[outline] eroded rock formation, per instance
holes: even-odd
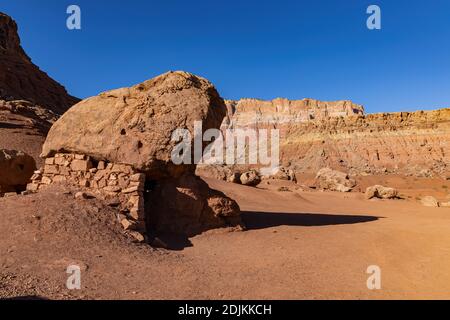
[[[0,148],[22,150],[34,157],[39,166],[41,162],[39,156],[46,134],[56,119],[72,105],[80,100],[69,95],[63,87],[34,65],[21,46],[16,23],[8,16],[0,12]]]
[[[349,101],[324,102],[308,99],[293,101],[278,99],[271,101],[264,101],[253,99],[245,99],[238,101],[227,101],[227,116],[222,125],[223,130],[230,128],[274,128],[280,130],[280,156],[282,165],[293,169],[297,172],[316,173],[322,168],[327,167],[351,173],[352,175],[386,173],[411,174],[425,176],[446,176],[450,171],[450,109],[443,109],[432,111],[385,113],[364,115],[364,108]]]
[[[20,39],[18,35],[17,25],[13,19],[7,15],[0,12],[0,99],[5,100],[27,100],[34,104],[39,105],[57,114],[61,114],[79,100],[69,95],[63,86],[59,84],[36,66],[32,62],[30,58],[23,49],[20,44]]]

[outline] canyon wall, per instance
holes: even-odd
[[[21,150],[33,156],[38,165],[42,164],[39,154],[46,135],[51,126],[56,120],[61,115],[79,100],[68,94],[65,88],[47,75],[36,66],[22,48],[16,22],[9,16],[0,12],[0,148],[11,150]]]
[[[239,101],[227,101],[228,114],[222,125],[222,129],[233,128],[273,128],[280,129],[280,156],[282,165],[293,168],[296,172],[315,173],[321,168],[328,167],[356,174],[395,173],[422,176],[446,176],[450,171],[450,109],[427,111],[371,114],[366,115],[362,106],[355,104],[350,101],[323,102],[310,99],[291,101],[284,99],[276,99],[272,101],[264,101],[253,99],[244,99]]]

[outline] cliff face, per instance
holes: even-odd
[[[293,101],[282,98],[278,98],[271,101],[266,101],[254,99],[244,99],[237,101],[229,100],[225,101],[228,109],[228,116],[225,121],[225,125],[238,127],[253,126],[256,124],[260,126],[277,126],[286,124],[299,123],[315,120],[345,116],[356,115],[364,115],[364,109],[361,105],[357,105],[350,101],[345,101],[325,102],[313,99],[293,100]]]
[[[435,175],[447,175],[450,171],[450,109],[427,111],[373,114],[365,115],[363,107],[349,101],[323,102],[308,99],[297,101],[278,99],[271,101],[262,101],[251,99],[236,101],[227,101],[228,115],[221,128],[240,128],[251,127],[280,129],[280,156],[282,165],[293,167],[297,172],[316,173],[320,168],[327,167],[350,172],[354,174],[379,173],[396,173],[428,176]]]
[[[0,148],[6,149],[21,150],[33,156],[39,166],[42,162],[38,157],[46,135],[53,122],[79,100],[69,95],[65,88],[52,79],[35,65],[32,62],[21,46],[16,23],[8,16],[0,12]]]
[[[59,84],[33,64],[31,60],[24,51],[20,44],[20,39],[17,32],[17,26],[14,20],[10,17],[0,12],[0,99],[5,100],[26,100],[43,107],[57,114],[62,114],[71,106],[79,100],[68,94],[64,87]]]

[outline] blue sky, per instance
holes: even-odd
[[[450,107],[450,0],[409,1],[403,0],[374,1],[356,0],[275,1],[253,0],[193,0],[189,1],[175,0],[94,0],[13,0],[0,2],[0,10],[12,16],[18,23],[23,47],[39,67],[65,86],[71,94],[83,98],[111,89],[135,84],[170,70],[185,70],[205,77],[214,83],[224,98],[254,97],[264,99],[283,97],[291,99],[314,98],[324,100],[350,99],[365,106],[368,113]],[[82,31],[69,31],[66,27],[66,7],[71,4],[80,5],[82,12]],[[382,29],[371,31],[366,28],[366,9],[371,4],[380,5],[382,14]]]

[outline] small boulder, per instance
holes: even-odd
[[[88,195],[84,192],[77,192],[74,197],[76,198],[74,199],[88,199]]]
[[[426,197],[421,198],[420,202],[421,200],[422,205],[429,207],[439,207],[440,205],[437,199],[431,196],[424,196]]]
[[[368,187],[366,190],[365,195],[366,199],[378,198],[383,199],[394,199],[398,197],[398,192],[396,189],[379,185],[373,185],[375,186]]]
[[[261,177],[259,176],[258,172],[254,170],[251,170],[242,174],[241,174],[240,178],[241,184],[248,186],[254,186],[258,185],[261,181]]]

